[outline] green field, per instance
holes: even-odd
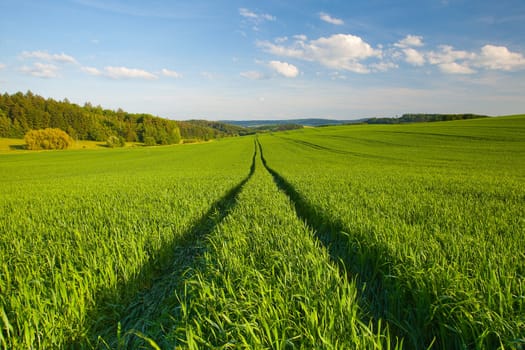
[[[360,125],[314,128],[222,140],[204,144],[111,149],[35,152],[7,151],[0,158],[0,346],[5,349],[39,349],[62,348],[101,349],[158,348],[394,349],[525,348],[525,115],[460,121],[398,125]]]

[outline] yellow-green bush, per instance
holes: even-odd
[[[30,150],[53,149],[65,149],[71,146],[74,142],[72,138],[65,132],[60,129],[56,128],[45,128],[47,129],[35,130],[31,130],[27,132],[24,138],[26,144],[26,148]]]

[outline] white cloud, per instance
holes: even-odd
[[[244,71],[246,72],[241,72],[240,75],[241,76],[248,79],[253,80],[261,80],[266,78],[266,77],[263,73],[256,71]]]
[[[286,42],[288,39],[289,38],[285,36],[283,37],[279,37],[274,40],[275,42],[279,44],[282,43]]]
[[[294,44],[293,43],[291,47],[287,47],[282,45],[277,45],[267,41],[259,41],[256,45],[275,55],[287,57],[298,58],[302,58],[305,56],[304,49]]]
[[[113,79],[124,79],[137,78],[151,80],[157,79],[157,76],[144,70],[132,68],[122,67],[124,66],[117,67],[109,66],[105,68],[105,75]]]
[[[72,57],[63,53],[59,54],[51,54],[47,52],[43,51],[33,51],[29,52],[27,51],[23,51],[20,56],[24,59],[38,59],[48,61],[52,61],[58,63],[71,63],[75,64],[78,63],[75,58]]]
[[[59,76],[59,71],[64,64],[78,64],[77,60],[73,57],[64,53],[56,54],[52,54],[45,51],[24,51],[20,53],[19,57],[24,60],[29,60],[33,62],[31,66],[24,65],[18,70],[24,73],[35,77],[46,78],[55,78]],[[36,60],[49,62],[48,63],[36,62]]]
[[[81,67],[82,71],[90,75],[97,76],[102,76],[117,80],[122,79],[140,79],[153,80],[158,78],[157,76],[151,73],[144,70],[124,67],[120,67],[106,66],[103,71],[93,67]]]
[[[336,18],[332,17],[329,14],[322,12],[319,15],[321,20],[328,23],[336,25],[343,25],[344,23],[345,22],[341,19]]]
[[[449,45],[442,45],[430,50],[420,49],[424,44],[422,36],[408,35],[385,49],[380,45],[374,48],[360,37],[349,34],[335,34],[328,37],[321,37],[317,39],[309,39],[303,35],[296,35],[287,40],[278,38],[274,41],[257,41],[257,46],[267,52],[277,56],[304,60],[317,63],[334,70],[344,70],[359,73],[381,72],[399,67],[395,64],[402,60],[413,66],[423,66],[427,64],[436,66],[441,72],[449,74],[472,74],[482,69],[490,70],[511,71],[525,69],[525,55],[519,52],[512,52],[506,46],[485,45],[478,51],[459,50]]]
[[[166,69],[162,69],[161,74],[167,77],[176,78],[181,78],[182,76],[181,74],[175,71],[170,70]]]
[[[20,68],[20,71],[24,73],[35,77],[44,78],[54,78],[58,77],[58,67],[52,64],[47,64],[35,62],[32,67],[24,66]]]
[[[81,70],[86,73],[91,75],[98,76],[102,75],[102,73],[99,69],[92,67],[81,67]]]
[[[325,66],[333,69],[350,71],[360,73],[367,73],[370,71],[361,61],[371,58],[381,58],[383,51],[373,48],[359,37],[349,34],[336,34],[329,37],[322,37],[318,39],[309,41],[303,40],[306,37],[295,37],[296,41],[287,46],[274,44],[268,41],[258,42],[257,45],[266,51],[279,56],[296,58],[308,61],[315,61]]]
[[[476,71],[472,69],[466,64],[465,63],[461,64],[454,62],[447,62],[449,63],[445,63],[439,64],[439,67],[442,72],[450,74],[472,74],[476,72]]]
[[[5,64],[0,63],[0,70],[4,69],[6,66]]]
[[[437,65],[442,72],[449,74],[472,74],[476,72],[471,66],[475,61],[477,56],[475,53],[462,50],[455,50],[452,46],[446,45],[441,45],[438,52],[431,51],[426,54],[427,59],[430,64]]]
[[[453,46],[446,45],[442,45],[438,47],[440,48],[440,52],[436,52],[432,51],[427,54],[428,61],[432,64],[436,64],[451,63],[460,60],[473,60],[477,56],[473,53],[461,50],[454,50]]]
[[[393,44],[393,46],[401,49],[401,51],[395,50],[397,49],[390,50],[390,54],[393,59],[401,59],[404,55],[404,61],[414,66],[420,66],[424,65],[426,61],[423,53],[420,52],[413,47],[423,47],[423,37],[414,35],[408,35],[404,38]]]
[[[521,69],[525,69],[525,57],[520,53],[510,51],[507,47],[503,46],[486,45],[482,47],[479,53],[472,52],[461,50],[455,50],[452,46],[444,45],[440,45],[438,51],[431,51],[426,54],[426,58],[430,64],[438,65],[442,72],[452,74],[472,74],[476,72],[472,67],[483,68],[493,70],[498,70],[509,71]]]
[[[291,64],[285,62],[277,61],[269,61],[269,66],[278,73],[288,78],[292,78],[296,77],[299,73],[299,71],[297,67]]]
[[[419,47],[423,46],[423,38],[422,36],[408,35],[403,39],[394,44],[394,46],[402,48],[413,47]]]
[[[404,48],[403,51],[405,55],[405,61],[410,64],[416,66],[420,66],[424,65],[425,61],[423,54],[412,48]]]
[[[275,21],[276,19],[275,17],[269,14],[259,13],[257,13],[245,8],[239,8],[239,14],[243,17],[252,21],[256,23],[260,23],[266,21]]]
[[[477,64],[485,68],[496,70],[501,70],[508,71],[520,69],[525,68],[525,57],[520,53],[511,52],[504,46],[485,45],[481,48],[481,52],[477,60]]]

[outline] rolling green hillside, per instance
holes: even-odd
[[[0,157],[0,347],[7,349],[79,348],[83,349],[146,348],[405,349],[522,349],[525,339],[525,115],[444,122],[397,125],[353,125],[303,129],[183,146],[41,152],[14,152]]]

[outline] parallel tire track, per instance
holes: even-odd
[[[338,266],[342,277],[355,280],[361,296],[362,307],[371,318],[364,320],[365,323],[372,322],[377,328],[381,323],[381,319],[388,320],[390,329],[399,339],[409,337],[406,331],[399,325],[395,323],[395,316],[389,313],[389,293],[402,293],[395,290],[396,286],[390,284],[388,278],[392,259],[386,249],[376,245],[372,246],[347,233],[347,229],[340,220],[327,216],[310,205],[300,193],[284,178],[267,164],[263,151],[262,145],[257,141],[262,162],[267,171],[273,176],[275,184],[288,196],[292,203],[298,217],[308,225],[322,245],[328,250],[330,258],[334,264]],[[415,328],[424,326],[419,324],[409,325]],[[394,348],[396,344],[391,344]]]
[[[146,329],[152,327],[163,312],[163,305],[167,303],[169,299],[175,297],[174,291],[180,292],[186,278],[185,273],[197,264],[198,257],[202,255],[206,248],[205,239],[223,220],[231,211],[235,205],[239,194],[246,183],[250,180],[254,173],[257,154],[257,148],[255,144],[249,173],[240,183],[228,191],[223,197],[218,200],[183,234],[168,245],[164,247],[160,255],[160,259],[152,262],[142,268],[136,279],[149,287],[136,292],[136,296],[121,306],[122,301],[104,297],[97,301],[97,306],[91,315],[87,315],[89,319],[106,319],[102,324],[107,325],[109,320],[113,327],[101,329],[95,328],[88,330],[88,344],[83,340],[70,342],[69,346],[75,348],[112,347],[125,345],[129,348],[134,348],[142,345],[142,341],[136,337],[137,333],[148,333]],[[128,285],[123,285],[119,288],[126,289]],[[132,281],[129,285],[136,285]]]

